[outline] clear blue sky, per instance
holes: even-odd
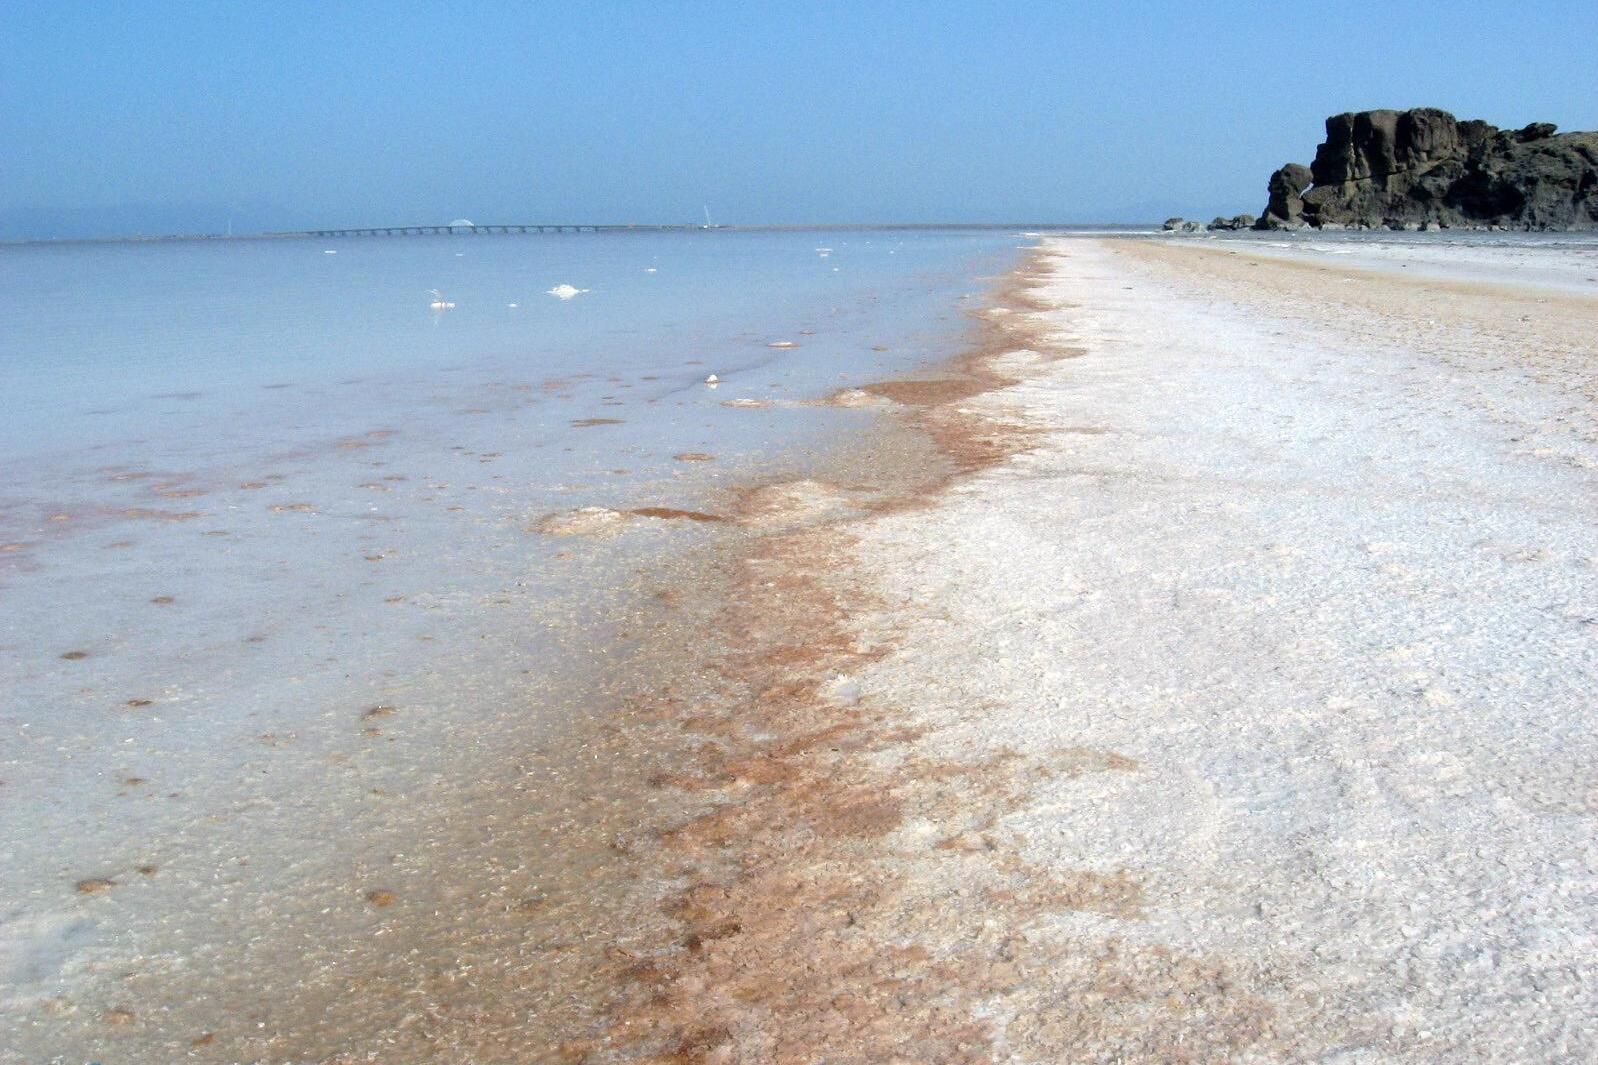
[[[449,221],[697,220],[708,202],[717,222],[1085,220],[1260,210],[1270,169],[1311,158],[1327,113],[1375,107],[1437,106],[1506,126],[1550,120],[1567,129],[1598,129],[1598,2],[1267,3],[879,2],[584,0],[495,4],[453,0],[419,3],[4,0],[0,16],[0,214],[35,208],[34,216],[119,205],[230,205],[243,216],[291,226]]]

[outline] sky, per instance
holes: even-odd
[[[1328,114],[1377,107],[1435,106],[1509,127],[1550,120],[1564,129],[1598,129],[1598,2],[1344,2],[1327,7],[1261,3],[984,2],[599,0],[505,3],[435,0],[430,3],[0,0],[0,236],[91,235],[69,229],[216,232],[230,216],[239,230],[450,222],[699,222],[706,206],[717,223],[1140,221],[1261,211],[1269,172],[1287,161],[1310,161]]]

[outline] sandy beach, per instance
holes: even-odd
[[[998,292],[980,349],[942,380],[878,389],[942,449],[918,484],[791,483],[753,492],[718,623],[727,645],[709,664],[634,707],[640,743],[676,735],[680,762],[650,778],[676,820],[635,826],[626,849],[658,886],[658,913],[607,955],[618,991],[591,1036],[565,1041],[554,1059],[586,1062],[1561,1061],[1593,1058],[1598,898],[1594,750],[1594,395],[1598,299],[1567,281],[1583,262],[1531,272],[1565,279],[1538,288],[1482,247],[1409,274],[1403,249],[1374,249],[1358,269],[1327,255],[1218,242],[1052,239]]]

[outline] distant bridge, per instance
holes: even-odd
[[[1085,226],[1067,223],[866,223],[769,225],[677,224],[467,224],[462,222],[454,224],[407,226],[371,226],[268,233],[267,237],[370,237],[393,236],[567,233],[672,232],[705,231],[746,232],[838,232],[966,230],[971,231],[1056,231],[1072,229],[1134,230],[1148,226]]]
[[[596,232],[657,232],[714,229],[723,227],[692,224],[529,224],[468,224],[407,226],[388,226],[309,230],[291,233],[277,233],[272,236],[353,237],[440,235],[464,235]]]
[[[210,233],[135,235],[88,238],[67,238],[0,240],[0,245],[41,243],[62,244],[113,242],[153,243],[183,241],[221,241],[296,238],[561,233],[688,232],[692,231],[801,233],[901,231],[1013,231],[1026,235],[1044,232],[1089,231],[1107,235],[1122,233],[1133,234],[1159,228],[1153,223],[1139,225],[1121,224],[1096,225],[1050,222],[1004,223],[834,223],[741,225],[680,223],[676,224],[528,224],[389,226],[340,228],[225,235]]]

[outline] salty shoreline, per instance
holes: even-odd
[[[396,571],[393,546],[352,560],[356,579],[381,571],[382,610],[397,612],[415,599],[437,625],[439,605],[460,610],[445,636],[468,645],[445,660],[441,697],[395,694],[404,678],[388,668],[344,668],[347,685],[372,694],[341,700],[318,700],[293,675],[276,684],[311,720],[257,725],[224,760],[198,761],[198,770],[224,772],[239,759],[246,802],[187,773],[154,745],[111,736],[129,769],[90,776],[96,788],[30,788],[30,776],[6,772],[12,824],[24,824],[33,806],[70,800],[107,800],[115,817],[190,817],[179,833],[99,828],[52,844],[53,832],[14,840],[11,876],[44,882],[13,894],[0,928],[0,957],[5,961],[5,1060],[109,1059],[120,1054],[236,1062],[364,1059],[526,1059],[572,1031],[589,1031],[614,981],[614,949],[632,938],[671,928],[627,840],[693,802],[657,782],[664,768],[693,761],[692,736],[628,737],[660,677],[692,675],[717,648],[709,613],[726,600],[729,543],[747,529],[773,528],[773,506],[742,511],[750,483],[794,482],[828,466],[855,487],[857,502],[879,466],[857,464],[860,477],[844,477],[861,432],[878,439],[857,454],[899,453],[910,478],[940,463],[912,433],[862,429],[881,420],[868,410],[821,408],[828,388],[923,364],[954,349],[955,317],[977,264],[1013,259],[1012,248],[952,260],[941,245],[873,249],[895,265],[836,283],[849,300],[787,310],[799,319],[782,345],[739,332],[729,347],[754,365],[718,357],[719,389],[693,384],[657,400],[690,416],[661,434],[660,463],[678,470],[618,492],[607,476],[558,484],[540,497],[540,480],[508,494],[507,457],[455,485],[501,502],[497,521],[458,519],[443,547],[455,561],[477,552],[480,537],[461,542],[459,525],[485,532],[522,565],[485,596],[442,595],[448,574]],[[322,473],[336,489],[348,463],[384,467],[398,486],[420,479],[404,432],[380,434],[379,445],[339,450]],[[589,504],[625,519],[622,537],[546,536],[555,506]],[[162,729],[177,711],[143,699],[117,728]],[[523,580],[545,585],[545,562],[582,595],[545,596],[529,610]],[[284,519],[343,529],[332,507],[286,506]],[[423,493],[442,508],[456,479],[428,470]],[[193,614],[186,595],[160,595],[147,609]],[[806,245],[794,270],[837,272]],[[587,447],[618,428],[579,429],[570,445]],[[629,381],[596,382],[600,412]],[[564,659],[538,669],[537,649],[555,644]],[[393,520],[383,527],[386,545],[411,543]],[[214,700],[212,721],[239,709],[236,700]],[[716,358],[713,340],[675,357]],[[329,611],[322,619],[340,631],[356,619]],[[839,244],[833,261],[852,267],[852,247]],[[206,518],[233,500],[205,499]],[[74,612],[85,625],[106,624],[99,614]],[[493,632],[480,645],[467,621]],[[906,304],[925,305],[925,315],[906,317]]]
[[[375,961],[328,971],[259,1038],[232,1041],[227,1060],[647,1062],[1193,1060],[1554,1060],[1591,1054],[1594,727],[1579,713],[1596,677],[1590,624],[1596,585],[1581,500],[1592,498],[1595,301],[1565,292],[1351,270],[1312,258],[1287,267],[1242,243],[1048,239],[982,302],[968,352],[944,367],[843,389],[833,401],[888,412],[862,445],[794,463],[795,475],[731,488],[707,503],[715,542],[635,579],[627,639],[604,677],[606,713],[578,721],[504,773],[462,783],[454,818],[403,864],[417,876],[383,909]],[[461,872],[429,885],[420,871],[442,860]],[[578,534],[563,541],[579,554],[607,541]],[[192,1046],[196,1060],[219,1060],[220,1041]]]
[[[654,780],[700,805],[697,815],[641,833],[632,849],[660,878],[671,937],[626,946],[607,1026],[560,1049],[574,1061],[1197,1060],[1552,1060],[1591,1054],[1592,726],[1582,712],[1595,675],[1589,620],[1595,585],[1582,500],[1592,498],[1592,299],[1549,291],[1367,276],[1346,284],[1336,263],[1269,273],[1245,249],[1053,241],[987,313],[996,335],[972,361],[989,379],[915,415],[952,458],[954,476],[831,524],[796,523],[737,558],[711,684],[654,699],[645,714],[692,737],[696,757]],[[825,513],[839,489],[809,484],[779,495]]]
[[[293,430],[330,444],[257,453],[207,436],[222,466],[192,469],[149,441],[116,449],[117,469],[83,459],[81,494],[181,491],[194,520],[112,530],[96,506],[55,504],[64,483],[11,484],[3,517],[28,524],[12,503],[37,499],[51,537],[6,536],[7,678],[5,765],[7,890],[0,937],[0,1061],[147,1058],[228,1061],[329,1060],[378,1052],[425,1057],[468,1045],[478,1057],[522,1057],[585,1017],[609,939],[633,933],[642,883],[616,839],[673,797],[645,783],[671,744],[643,752],[616,737],[627,701],[704,649],[708,625],[693,612],[718,579],[713,547],[739,526],[689,516],[731,516],[743,483],[805,477],[819,452],[854,439],[875,414],[814,405],[833,388],[939,358],[954,349],[948,325],[975,273],[1015,255],[1006,239],[843,243],[822,259],[810,240],[699,248],[694,262],[664,256],[658,274],[628,270],[583,300],[514,310],[490,300],[517,242],[469,264],[483,288],[452,286],[460,314],[396,313],[395,333],[426,335],[459,357],[432,376],[398,369],[394,394],[325,368],[337,389],[279,374],[263,405],[317,390],[327,395]],[[653,312],[751,264],[769,284],[792,280],[783,308],[741,318],[739,300],[706,299],[697,317],[661,322]],[[612,539],[544,536],[549,514],[586,505],[626,515],[626,534]],[[510,366],[484,344],[483,322],[545,344]],[[131,313],[128,347],[194,339]],[[596,320],[594,347],[632,336],[609,364],[561,341]],[[563,261],[622,256],[626,244],[567,247]],[[219,393],[151,401],[218,410]],[[73,593],[93,583],[98,594],[80,609]],[[238,402],[253,402],[253,384],[234,382]]]
[[[427,840],[428,850],[466,868],[482,867],[484,887],[532,881],[526,892],[471,893],[469,876],[444,878],[445,898],[416,881],[395,897],[389,949],[365,963],[328,973],[352,989],[310,988],[270,1038],[234,1044],[257,1060],[363,1061],[375,1052],[396,1060],[633,1060],[664,1050],[680,1059],[716,1034],[656,1002],[676,960],[701,958],[706,943],[728,936],[730,924],[701,917],[686,900],[737,880],[749,857],[714,828],[730,815],[769,820],[765,841],[779,855],[792,827],[788,810],[818,737],[839,744],[849,729],[810,720],[815,671],[836,667],[841,604],[828,604],[812,566],[855,521],[922,505],[952,477],[990,464],[1014,448],[1001,434],[969,431],[935,404],[1006,383],[986,363],[1009,344],[1001,333],[979,322],[979,343],[948,365],[838,393],[838,406],[883,405],[888,414],[849,446],[791,457],[790,474],[730,486],[707,504],[718,519],[714,540],[676,556],[668,569],[641,573],[628,593],[648,606],[634,617],[631,638],[604,673],[596,704],[612,708],[552,733],[526,761],[525,774],[475,782],[456,830]],[[873,811],[849,800],[833,808],[834,779],[814,782],[825,805],[804,815],[801,826],[831,820],[846,840],[871,841]],[[598,522],[559,532],[573,554],[604,550],[632,523]],[[875,740],[858,721],[850,745]],[[833,693],[819,708],[827,716],[847,693]],[[395,1020],[374,1029],[374,1015]]]

